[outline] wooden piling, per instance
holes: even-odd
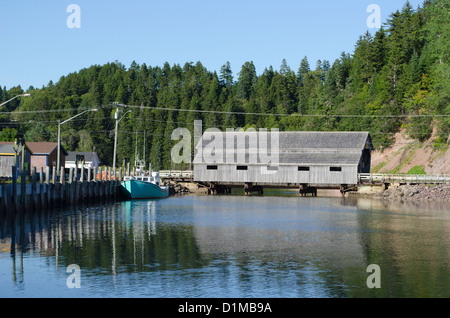
[[[40,167],[39,174],[40,174],[39,187],[39,193],[40,205],[41,209],[44,208],[45,204],[45,199],[44,192],[45,194],[44,185],[44,176],[43,169],[44,168]]]
[[[21,172],[21,176],[20,181],[21,179],[21,192],[20,201],[22,205],[25,205],[26,193],[26,169],[22,162]]]
[[[37,180],[36,171],[36,167],[33,167],[31,171],[31,177],[32,181],[31,188],[31,194],[32,198],[31,201],[33,205],[33,208],[36,209],[38,208],[39,201],[38,200],[36,180]]]
[[[17,172],[17,168],[16,166],[12,166],[12,201],[15,206],[17,203],[16,198],[17,200],[17,175],[16,170]]]
[[[81,175],[77,179],[77,173],[73,168],[69,170],[69,178],[65,179],[64,168],[61,168],[60,177],[56,175],[56,168],[53,168],[50,174],[50,167],[42,168],[31,167],[28,180],[32,182],[27,184],[25,176],[28,173],[24,170],[19,185],[17,181],[17,168],[12,166],[13,184],[0,184],[0,214],[8,210],[15,211],[20,211],[45,209],[57,205],[62,205],[65,203],[72,205],[93,200],[115,200],[117,187],[120,182],[112,176],[110,167],[100,167],[97,174],[97,170],[85,169],[81,168]]]
[[[90,168],[88,169],[87,180],[87,193],[88,199],[90,202],[93,198],[92,191],[92,169]]]
[[[66,189],[65,180],[65,171],[64,167],[61,167],[60,174],[60,180],[59,184],[60,188],[60,192],[59,199],[60,203],[63,203],[65,200],[65,193]]]
[[[74,171],[73,168],[70,168],[69,172],[68,189],[69,190],[67,194],[68,198],[67,199],[70,204],[73,205],[74,198],[73,194],[74,192],[73,183],[74,185],[73,179],[73,175]]]

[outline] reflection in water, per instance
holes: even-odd
[[[114,296],[181,297],[449,297],[447,288],[450,282],[450,219],[448,207],[442,206],[388,203],[368,199],[273,197],[197,196],[175,197],[163,200],[133,201],[12,215],[0,216],[0,296],[19,297],[73,296],[82,297]],[[76,263],[82,270],[82,289],[75,291],[66,287],[66,267]],[[367,267],[371,264],[377,264],[381,267],[382,289],[370,289],[366,287]]]

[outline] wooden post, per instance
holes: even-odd
[[[33,208],[36,209],[38,208],[38,204],[36,186],[36,167],[32,167],[31,174],[32,183],[31,190],[31,201],[33,204]]]
[[[69,175],[69,190],[70,188],[69,195],[69,201],[71,205],[74,203],[74,194],[75,196],[74,189],[74,168],[70,168]]]
[[[52,196],[52,189],[50,181],[50,167],[48,166],[46,166],[46,176],[45,180],[46,184],[47,205],[49,207],[51,206]]]
[[[77,205],[80,199],[80,183],[78,177],[78,168],[75,168],[75,173],[76,177],[74,181],[74,188],[75,186],[74,195],[75,193],[74,199],[74,203]]]
[[[21,198],[20,200],[23,207],[25,206],[26,200],[26,169],[24,165],[24,157],[22,154],[22,158],[21,177]]]
[[[98,197],[98,184],[99,182],[98,177],[99,169],[97,166],[94,170],[94,175],[93,194],[93,198],[95,201]]]
[[[102,169],[101,165],[98,169],[99,181],[97,184],[98,191],[97,194],[98,192],[98,196],[100,199],[103,195],[102,186],[103,185],[102,178]]]
[[[54,165],[52,168],[52,183],[55,184],[56,182],[56,168]]]
[[[87,190],[88,200],[92,200],[92,169],[90,168],[88,168],[88,173],[87,178],[88,186]]]
[[[66,193],[67,191],[65,181],[65,171],[64,167],[61,167],[60,174],[60,201],[63,202],[66,198]]]
[[[39,169],[39,196],[40,206],[42,210],[44,206],[43,197],[43,169],[41,166]]]
[[[79,186],[80,190],[80,199],[83,203],[85,199],[85,184],[84,172],[85,170],[84,165],[83,163],[81,167],[80,184]]]
[[[16,206],[17,190],[17,173],[16,175],[17,168],[16,166],[12,166],[12,201]]]
[[[84,165],[82,165],[81,169],[80,182],[83,183],[84,181]]]
[[[56,168],[54,165],[52,168],[52,183],[51,188],[53,205],[58,199],[58,196],[56,182]]]
[[[110,199],[111,195],[111,183],[112,185],[111,176],[111,167],[108,167],[108,174],[107,185],[108,199]]]

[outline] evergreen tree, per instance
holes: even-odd
[[[233,77],[230,63],[228,60],[226,64],[225,64],[221,67],[219,79],[220,79],[220,84],[228,88],[232,86],[233,84]]]
[[[310,72],[310,68],[308,60],[306,56],[301,60],[301,61],[299,69],[297,75],[299,83],[302,84],[304,79],[308,74]]]
[[[248,100],[255,95],[257,80],[256,69],[253,62],[247,62],[243,65],[239,74],[239,78],[237,84],[237,92],[236,94],[238,99]]]

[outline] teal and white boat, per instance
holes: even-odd
[[[160,198],[164,198],[169,196],[169,187],[160,185],[159,173],[154,172],[150,175],[136,176],[128,176],[124,177],[124,181],[121,182],[122,188],[125,195],[128,199],[143,199]]]

